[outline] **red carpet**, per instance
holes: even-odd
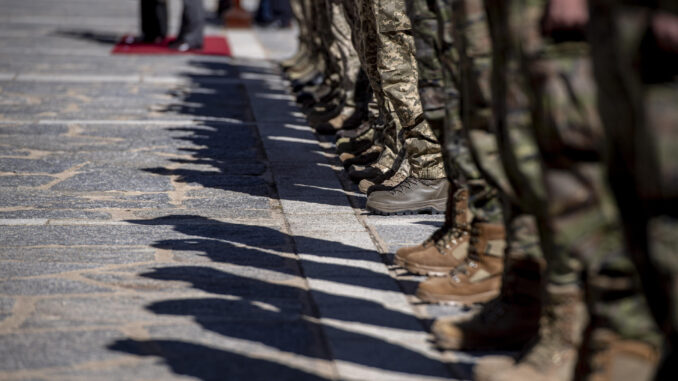
[[[114,46],[111,52],[113,54],[158,55],[185,54],[212,55],[231,56],[231,51],[227,41],[223,36],[205,36],[204,41],[204,47],[200,50],[195,50],[187,52],[179,52],[169,49],[168,44],[175,38],[166,38],[163,42],[158,44],[146,43],[137,43],[129,44],[123,43],[128,36],[123,36],[119,42]]]

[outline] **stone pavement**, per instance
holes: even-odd
[[[419,278],[407,276],[390,267],[392,251],[403,245],[418,243],[442,223],[442,216],[379,217],[365,213],[364,198],[342,173],[331,140],[313,135],[273,63],[261,58],[293,53],[292,32],[227,32],[238,57],[174,56],[109,56],[111,45],[120,35],[136,31],[137,0],[0,0],[0,178],[0,380],[172,379],[277,380],[337,379],[412,380],[467,378],[473,357],[462,353],[440,353],[432,348],[426,328],[435,315],[464,312],[456,306],[421,306],[412,294]],[[210,33],[225,33],[211,26]]]

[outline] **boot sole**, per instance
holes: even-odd
[[[446,267],[428,266],[424,266],[415,264],[405,261],[403,261],[402,267],[414,274],[419,275],[431,276],[440,277],[445,276],[456,267]]]
[[[433,214],[443,214],[446,209],[446,203],[447,199],[442,199],[440,200],[428,201],[419,205],[415,205],[411,208],[399,210],[400,209],[391,209],[386,205],[377,205],[379,209],[367,204],[366,209],[378,215],[408,215],[424,213]]]
[[[472,295],[464,296],[444,294],[432,294],[425,292],[421,292],[417,291],[416,296],[423,301],[429,303],[437,303],[441,304],[448,303],[457,303],[466,305],[470,305],[478,303],[486,303],[500,295],[500,290],[492,290]]]

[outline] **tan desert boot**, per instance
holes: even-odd
[[[448,201],[445,219],[445,224],[420,245],[401,248],[396,252],[394,262],[399,266],[404,267],[409,263],[408,259],[410,255],[424,250],[434,250],[434,255],[442,255],[441,252],[447,250],[453,250],[461,243],[456,241],[456,237],[460,236],[460,231],[468,231],[469,222],[471,218],[471,214],[468,208],[468,190],[465,188],[456,188],[450,187],[451,194],[448,197]]]
[[[637,340],[624,340],[609,329],[595,329],[591,336],[591,343],[585,361],[586,365],[585,374],[577,378],[588,381],[649,381],[653,379],[660,358],[658,348],[648,343]]]
[[[507,258],[502,283],[500,296],[487,303],[476,315],[445,317],[437,319],[432,326],[432,332],[435,337],[437,346],[442,349],[453,350],[516,350],[521,349],[532,339],[537,335],[541,313],[542,283],[542,274],[545,261],[528,258],[521,259],[515,258]]]
[[[452,270],[447,276],[440,278],[430,278],[420,284],[417,290],[417,296],[423,301],[432,303],[453,302],[468,304],[487,302],[499,295],[501,287],[501,277],[504,266],[504,252],[506,245],[504,225],[500,224],[495,224],[473,221],[469,241],[468,253],[465,259],[460,260],[455,258],[454,254],[443,255],[438,257],[430,257],[425,265],[429,272],[434,273],[453,263],[455,259],[462,264]],[[408,263],[420,252],[408,255]]]
[[[480,360],[474,369],[475,381],[568,381],[573,380],[584,329],[588,323],[588,314],[584,303],[582,290],[577,284],[565,285],[548,284],[545,303],[540,321],[539,335],[532,345],[526,350],[512,366],[506,366],[505,361],[510,358],[503,356],[489,356]]]

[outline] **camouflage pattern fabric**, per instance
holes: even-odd
[[[378,121],[372,123],[373,128],[378,129],[376,143],[385,147],[379,159],[380,164],[390,168],[395,166],[397,153],[402,149],[397,137],[399,123],[393,112],[388,99],[383,91],[382,84],[377,65],[377,53],[378,47],[376,27],[371,8],[372,4],[368,1],[358,1],[344,0],[343,3],[345,12],[354,37],[353,42],[358,54],[361,66],[369,82],[376,104],[378,115],[371,116]]]
[[[419,98],[417,65],[414,54],[415,50],[413,37],[408,33],[411,29],[411,22],[407,14],[404,0],[371,0],[372,6],[364,9],[371,9],[377,32],[378,40],[377,63],[383,90],[389,101],[403,129],[402,137],[413,177],[427,179],[439,179],[445,177],[445,173],[440,143],[428,123],[424,120],[422,106]]]
[[[663,47],[652,24],[653,18],[660,16],[678,17],[678,4],[674,1],[640,2],[591,0],[591,39],[594,71],[599,93],[597,99],[606,137],[606,152],[608,176],[621,216],[627,243],[640,276],[647,301],[656,322],[667,340],[663,362],[655,379],[670,379],[675,376],[678,356],[678,257],[676,253],[678,246],[678,211],[675,200],[678,193],[678,161],[676,157],[678,145],[678,80],[678,54]],[[678,23],[673,19],[674,28]]]
[[[547,281],[556,284],[574,283],[584,280],[589,286],[589,308],[595,324],[604,324],[625,338],[645,340],[656,345],[658,336],[651,334],[649,316],[635,285],[636,274],[623,252],[619,222],[603,177],[603,165],[600,151],[604,138],[595,105],[595,94],[586,44],[581,42],[558,42],[542,36],[541,25],[547,1],[485,0],[494,49],[493,70],[493,91],[497,132],[507,149],[503,159],[508,176],[514,186],[517,204],[536,215],[540,223],[541,245],[547,264]]]
[[[503,202],[499,197],[500,193],[496,185],[497,174],[503,174],[496,146],[496,139],[490,128],[490,119],[486,119],[484,125],[472,120],[471,116],[478,113],[480,102],[471,102],[467,100],[480,98],[477,94],[471,94],[471,83],[476,81],[477,68],[473,68],[474,60],[467,48],[469,44],[467,33],[479,22],[486,27],[482,13],[479,20],[474,19],[474,23],[466,23],[467,16],[461,1],[445,0],[436,0],[435,5],[437,12],[439,38],[442,52],[440,56],[443,67],[448,99],[446,135],[446,146],[453,161],[452,166],[466,182],[469,189],[469,207],[476,217],[492,223],[504,223]],[[492,112],[489,108],[489,93],[487,93],[483,112],[486,116]],[[489,45],[485,44],[486,56],[489,52]],[[465,77],[467,72],[472,73]]]
[[[437,121],[442,121],[445,116],[445,92],[442,65],[438,56],[440,49],[440,44],[438,36],[438,21],[436,17],[434,5],[432,0],[412,0],[407,2],[407,9],[412,25],[412,34],[414,38],[417,67],[419,76],[418,87],[421,102],[425,118],[432,126],[437,137],[441,141],[442,131],[432,125]]]
[[[325,82],[334,88],[339,86],[342,81],[342,77],[344,73],[344,64],[341,50],[337,40],[335,37],[334,28],[332,25],[334,21],[332,9],[329,0],[319,0],[312,3],[313,9],[313,13],[315,17],[315,23],[318,29],[316,30],[320,39],[321,46],[320,50],[326,64],[324,72]]]
[[[322,44],[320,36],[318,19],[318,15],[316,7],[316,1],[312,0],[302,0],[304,13],[309,35],[309,43],[311,47],[311,50],[314,56],[318,56],[322,55]]]
[[[329,14],[331,30],[333,41],[332,49],[334,49],[334,55],[338,65],[337,69],[340,76],[340,85],[347,99],[348,106],[355,106],[354,100],[354,91],[360,66],[358,57],[352,42],[351,29],[346,18],[341,0],[325,0],[327,4],[326,8]]]

